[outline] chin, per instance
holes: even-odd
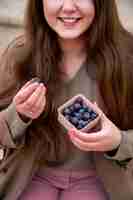
[[[55,32],[57,33],[58,37],[62,39],[67,39],[65,40],[70,39],[68,40],[78,39],[82,37],[85,33],[87,29],[87,27],[84,27],[84,28],[77,30],[79,29],[75,30],[77,29],[73,30],[75,29],[63,30],[64,29],[57,30],[56,28]]]
[[[79,39],[80,38],[82,34],[75,34],[77,33],[73,34],[71,33],[67,33],[65,34],[58,34],[58,38],[59,37],[62,39],[68,40]]]

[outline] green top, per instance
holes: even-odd
[[[97,99],[96,94],[96,84],[95,80],[90,77],[92,76],[88,76],[88,74],[86,70],[86,64],[82,65],[74,77],[64,81],[63,84],[62,88],[58,93],[57,95],[58,101],[54,101],[57,102],[57,108],[61,105],[63,104],[74,96],[78,94],[82,94],[87,97],[90,101],[94,102]],[[93,156],[92,152],[88,152],[82,151],[72,144],[71,140],[70,143],[71,150],[70,151],[70,155],[63,165],[57,167],[60,167],[64,169],[74,169],[72,170],[85,169],[91,167],[93,167]],[[63,134],[65,133],[60,133]]]

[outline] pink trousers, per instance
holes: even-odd
[[[22,195],[20,199],[21,200],[76,200],[109,200],[107,193],[106,193],[102,184],[99,179],[96,175],[96,173],[94,169],[90,169],[85,171],[78,171],[64,170],[52,168],[53,169],[49,168],[46,169],[38,172],[34,177],[32,181],[25,190]]]

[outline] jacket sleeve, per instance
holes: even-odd
[[[129,160],[133,158],[133,130],[128,130],[126,131],[121,131],[122,137],[121,142],[119,146],[116,150],[108,152],[105,153],[105,157],[108,159],[110,159],[120,161]]]
[[[25,140],[24,134],[28,126],[30,125],[31,121],[30,121],[27,123],[23,122],[20,118],[18,114],[15,109],[15,107],[12,103],[8,108],[0,112],[0,143],[2,147],[16,148],[22,146],[20,145],[24,144],[24,138]]]
[[[26,130],[26,129],[29,125],[29,123],[26,124],[26,123],[22,121],[16,111],[15,107],[12,102],[13,102],[13,97],[14,97],[21,86],[21,85],[16,75],[16,62],[18,66],[19,60],[17,59],[21,56],[17,56],[22,47],[23,48],[24,44],[23,37],[17,37],[19,38],[15,39],[3,53],[0,58],[0,144],[3,148],[3,146],[13,148],[19,147],[21,142],[25,140],[22,136]]]

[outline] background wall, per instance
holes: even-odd
[[[23,20],[24,12],[27,1],[28,0],[0,0],[0,53],[6,45],[17,35],[19,35],[23,30]],[[133,0],[116,0],[116,1],[118,5],[118,9],[120,17],[121,20],[124,25],[129,31],[133,32]]]
[[[7,45],[15,36],[20,34],[23,30],[23,21],[24,11],[26,4],[27,0],[0,0],[0,54],[3,49],[3,48],[7,46]]]

